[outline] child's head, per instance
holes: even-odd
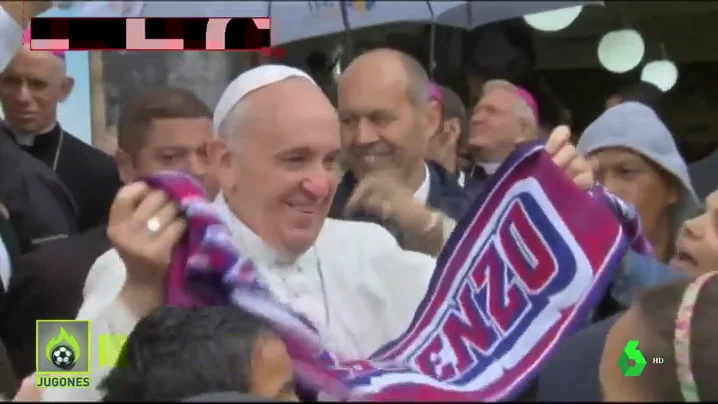
[[[680,281],[651,289],[614,324],[607,337],[600,367],[600,381],[605,401],[718,401],[718,385],[715,381],[715,376],[718,371],[718,350],[712,349],[712,344],[718,337],[718,329],[713,321],[718,315],[718,277],[710,273],[691,281]],[[618,364],[629,341],[639,341],[638,349],[647,362],[640,376],[624,376]],[[663,362],[654,364],[654,358]]]
[[[179,401],[202,393],[221,392],[247,393],[280,401],[296,401],[292,364],[283,342],[272,332],[264,321],[236,307],[225,306],[184,309],[163,307],[141,320],[134,329],[122,350],[118,364],[103,381],[100,389],[105,392],[104,401],[147,401]]]

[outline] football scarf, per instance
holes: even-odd
[[[515,151],[501,167],[455,229],[440,256],[429,287],[408,329],[396,339],[389,342],[370,358],[341,358],[322,347],[315,329],[302,316],[275,300],[266,285],[260,280],[254,264],[235,247],[228,229],[215,215],[200,185],[182,174],[163,174],[146,179],[153,186],[164,190],[179,203],[188,220],[188,231],[175,252],[169,276],[168,303],[179,307],[232,303],[267,320],[284,340],[301,381],[335,399],[353,399],[377,401],[498,401],[516,399],[564,337],[581,326],[604,293],[622,258],[631,245],[640,252],[650,251],[633,209],[598,187],[588,192],[580,191],[559,169],[539,144],[526,144]]]

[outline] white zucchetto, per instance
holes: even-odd
[[[219,100],[215,109],[213,119],[213,128],[215,136],[218,136],[220,126],[237,104],[246,96],[250,93],[256,90],[292,77],[300,77],[309,80],[312,84],[316,85],[315,81],[306,73],[296,68],[284,65],[272,64],[267,65],[262,65],[251,69],[241,74],[230,83],[225,90]]]

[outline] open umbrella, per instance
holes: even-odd
[[[112,16],[155,17],[270,17],[272,21],[272,44],[276,46],[306,39],[325,36],[352,30],[394,23],[409,22],[432,23],[470,29],[493,22],[505,20],[529,14],[586,4],[603,4],[599,1],[396,1],[356,0],[350,1],[209,1],[177,2],[173,1],[143,2],[90,2],[85,4],[79,14],[83,16],[108,17]],[[117,3],[126,3],[123,8]]]

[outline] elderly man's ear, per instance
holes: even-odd
[[[75,82],[73,78],[71,77],[65,77],[62,82],[61,85],[61,95],[59,101],[61,102],[65,102],[72,92]]]
[[[424,119],[427,130],[427,138],[431,137],[438,132],[441,128],[442,123],[441,116],[441,104],[435,100],[429,101],[424,111]]]
[[[216,167],[221,167],[228,164],[230,158],[231,150],[227,140],[222,138],[216,138],[209,142],[207,146],[207,150],[208,156],[212,165]]]
[[[220,188],[224,193],[233,188],[232,161],[232,155],[233,151],[230,146],[227,139],[217,138],[214,139],[208,144],[207,149],[210,164],[217,172]]]
[[[458,146],[459,139],[461,135],[461,125],[458,118],[455,118],[444,121],[445,132],[450,134],[448,141],[451,146]]]

